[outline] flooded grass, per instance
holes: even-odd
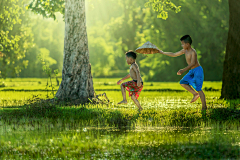
[[[2,88],[0,92],[0,159],[240,159],[240,121],[239,100],[233,101],[227,101],[219,99],[221,84],[220,82],[207,82],[206,84],[208,91],[205,91],[208,109],[205,113],[201,111],[201,102],[199,98],[195,103],[190,104],[192,97],[188,92],[182,91],[176,91],[183,89],[176,83],[167,83],[151,82],[145,83],[145,88],[140,95],[139,100],[144,110],[140,114],[136,107],[129,97],[127,105],[115,105],[122,100],[121,91],[110,90],[119,87],[115,84],[115,79],[101,79],[95,80],[95,88],[98,88],[97,94],[105,92],[111,102],[107,105],[103,104],[67,105],[62,104],[54,105],[50,103],[40,103],[36,102],[31,105],[29,105],[33,98],[38,98],[42,99],[46,98],[47,91],[38,90],[43,88],[43,84],[46,80],[32,79],[30,81],[18,79],[14,81],[7,80],[6,83],[11,90],[7,91]],[[19,91],[18,89],[27,88],[33,91]],[[161,89],[157,91],[153,89]],[[22,83],[18,86],[15,85]]]
[[[31,125],[31,126],[18,130],[14,130],[9,126],[5,125],[0,134],[1,140],[1,149],[0,154],[1,158],[6,159],[14,158],[21,159],[194,159],[240,159],[240,132],[236,128],[233,130],[227,130],[221,125],[216,125],[206,128],[162,127],[146,127],[136,128],[133,130],[127,130],[123,131],[115,128],[81,127],[69,127],[72,125],[65,124],[65,127],[59,127],[45,125],[40,128]],[[44,121],[42,122],[46,124],[48,122]]]

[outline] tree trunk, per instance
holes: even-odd
[[[89,97],[91,99],[94,95],[93,83],[92,79],[91,70],[91,65],[89,62],[89,56],[87,34],[86,27],[85,4],[85,0],[65,0],[65,28],[64,51],[64,58],[62,74],[62,81],[60,86],[56,94],[56,98],[64,100],[65,99],[75,100],[79,100],[83,103],[87,102]]]
[[[227,42],[225,59],[224,63],[223,74],[222,87],[221,98],[230,99],[239,99],[240,97],[240,22],[239,18],[240,14],[240,1],[238,0],[229,0],[229,13],[230,11],[229,18],[229,29]]]

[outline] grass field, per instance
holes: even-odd
[[[1,88],[0,87],[0,91],[14,91],[12,90],[19,91],[40,91],[45,90],[47,82],[47,79],[29,78],[17,78],[15,79],[6,79],[4,82],[6,86]],[[111,78],[106,79],[102,78],[97,78],[99,79],[93,79],[94,84],[94,88],[96,91],[107,90],[120,90],[120,86],[116,84],[117,82],[120,78]],[[176,81],[175,83],[169,82],[145,82],[144,85],[144,89],[142,90],[167,90],[165,89],[174,90],[183,90],[183,89]],[[204,82],[203,88],[205,89],[212,90],[220,90],[222,86],[222,82]],[[55,79],[53,79],[52,82],[55,89],[56,91],[58,87],[55,85],[57,84]],[[48,79],[48,83],[50,86],[50,83]]]
[[[239,106],[239,101],[227,101],[219,99],[221,92],[221,82],[204,82],[203,87],[206,95],[207,105],[209,109],[205,112],[201,112],[201,103],[200,99],[192,104],[189,103],[192,98],[191,94],[183,90],[177,82],[148,82],[144,83],[144,88],[140,95],[139,100],[144,110],[139,114],[136,107],[128,96],[128,105],[117,105],[117,102],[122,101],[120,86],[115,84],[119,79],[94,79],[94,87],[96,94],[106,93],[110,101],[110,104],[98,104],[70,105],[66,104],[52,105],[48,103],[41,103],[35,102],[32,106],[28,105],[35,96],[45,99],[47,94],[52,98],[51,87],[46,88],[47,79],[6,79],[5,86],[0,88],[0,159],[194,159],[240,159],[240,140],[239,123],[240,117]],[[54,89],[55,94],[57,89],[56,81],[53,81]]]

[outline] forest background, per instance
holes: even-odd
[[[89,49],[93,78],[113,78],[125,76],[128,72],[129,67],[126,63],[124,53],[129,50],[134,50],[147,41],[149,41],[156,45],[160,50],[175,52],[181,49],[181,44],[179,39],[186,34],[191,35],[193,42],[192,46],[196,49],[198,55],[198,59],[204,70],[205,78],[206,81],[222,81],[223,63],[225,55],[229,15],[228,4],[228,0],[215,0],[211,1],[205,0],[200,1],[194,0],[171,0],[176,4],[181,6],[181,12],[177,13],[170,11],[168,16],[172,18],[165,19],[156,18],[157,14],[151,8],[143,6],[148,0],[125,0],[124,2],[120,0],[86,0],[86,10],[87,28]],[[15,23],[11,23],[12,27],[7,36],[5,43],[14,43],[10,49],[11,53],[0,59],[1,77],[6,78],[21,77],[19,78],[34,77],[38,78],[47,76],[42,69],[44,65],[41,60],[42,59],[54,70],[58,69],[61,73],[63,62],[64,32],[64,21],[60,12],[55,21],[50,18],[43,18],[28,11],[26,7],[29,4],[27,0],[12,0],[3,2],[14,9],[8,9],[8,14],[4,13],[0,15],[6,15],[19,19]],[[143,55],[138,55],[137,61],[140,67],[141,73],[145,81],[179,81],[180,78],[176,74],[178,70],[187,66],[184,56],[173,58],[158,54],[145,56]],[[2,23],[1,29],[8,31],[8,23]],[[4,12],[3,8],[0,12]]]

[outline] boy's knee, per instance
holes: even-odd
[[[179,84],[183,87],[188,84],[181,84],[181,83]]]

